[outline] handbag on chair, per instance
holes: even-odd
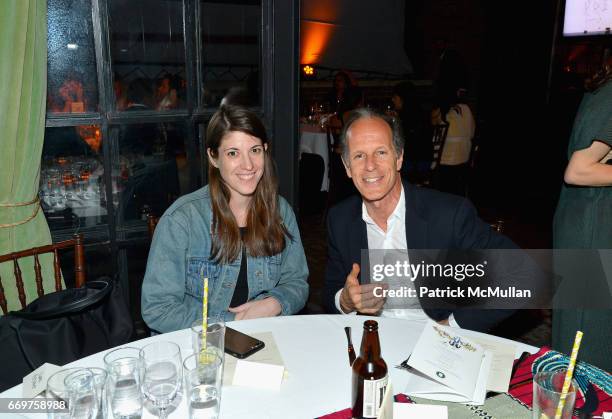
[[[67,289],[43,295],[21,310],[11,312],[0,319],[0,357],[3,361],[3,371],[0,375],[0,392],[20,383],[22,378],[46,362],[62,366],[67,363],[106,349],[129,342],[133,332],[132,320],[119,283],[109,278],[87,282],[83,287]]]

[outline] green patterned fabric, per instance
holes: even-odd
[[[47,68],[47,0],[1,0],[0,6],[0,222],[0,255],[51,243],[50,232],[42,211],[37,204],[18,206],[13,204],[30,202],[37,197],[40,171],[40,163],[45,127]],[[18,298],[12,263],[0,264],[0,277],[8,302],[9,310],[21,308]],[[19,260],[26,289],[27,302],[37,298],[32,259]],[[53,290],[53,275],[52,256],[40,257],[45,291]],[[36,214],[30,221],[11,227],[5,226],[20,223],[30,218]]]
[[[502,393],[486,399],[484,405],[478,406],[467,405],[459,403],[437,401],[414,397],[410,398],[419,404],[444,405],[448,407],[448,417],[455,419],[499,419],[514,418],[518,419],[523,418],[527,419],[532,417],[532,410],[513,397],[505,393]]]

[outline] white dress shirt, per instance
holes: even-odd
[[[373,250],[396,250],[402,253],[401,257],[409,262],[407,249],[405,215],[406,210],[404,188],[402,186],[399,200],[394,210],[387,220],[387,230],[386,232],[379,226],[374,221],[368,213],[364,202],[362,205],[362,218],[366,224],[368,244],[368,249]],[[386,317],[401,318],[425,322],[429,319],[426,313],[423,311],[417,298],[406,299],[401,304],[404,308],[389,308],[391,302],[388,297],[380,316]],[[375,260],[383,258],[383,251],[375,251],[369,253],[370,259],[370,265],[384,263],[384,260]],[[403,286],[414,287],[413,282],[408,278],[404,279],[389,282],[390,288]],[[335,294],[335,304],[337,309],[342,313],[344,313],[340,305],[340,296],[342,289]],[[459,327],[452,314],[449,318],[449,324],[454,327]],[[398,255],[394,253],[394,262]]]

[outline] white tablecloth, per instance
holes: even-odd
[[[370,318],[363,316],[318,315],[269,318],[235,322],[229,322],[228,326],[246,333],[272,332],[289,374],[278,391],[232,386],[224,386],[221,403],[221,419],[256,418],[313,418],[350,407],[351,393],[351,370],[348,363],[347,344],[343,326],[352,326],[353,343],[358,354],[364,321]],[[375,318],[379,323],[379,332],[382,354],[388,366],[395,393],[404,391],[408,376],[405,371],[393,368],[410,354],[425,324],[401,319]],[[153,341],[170,340],[180,345],[183,357],[192,354],[189,329],[171,333],[159,335],[131,343],[130,346],[141,347]],[[70,366],[103,366],[103,352],[74,362]],[[517,358],[524,350],[534,354],[538,348],[496,337],[488,336],[494,340],[515,343]],[[188,417],[186,404],[182,400],[180,406],[168,417],[180,419]],[[0,397],[21,397],[21,384],[2,393]],[[42,414],[29,414],[31,418],[45,418]],[[146,411],[144,418],[155,417]],[[475,332],[463,331],[467,334],[483,335]]]
[[[300,153],[311,153],[316,154],[322,157],[324,164],[324,174],[321,187],[321,191],[327,191],[329,188],[329,149],[327,141],[327,134],[324,132],[314,132],[311,128],[308,130],[302,130],[300,137]]]

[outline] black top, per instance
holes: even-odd
[[[236,307],[247,302],[248,300],[248,291],[247,268],[247,264],[246,249],[243,244],[242,251],[242,255],[240,269],[231,302],[230,303],[230,307]],[[246,227],[240,227],[241,238],[243,237],[246,231]]]

